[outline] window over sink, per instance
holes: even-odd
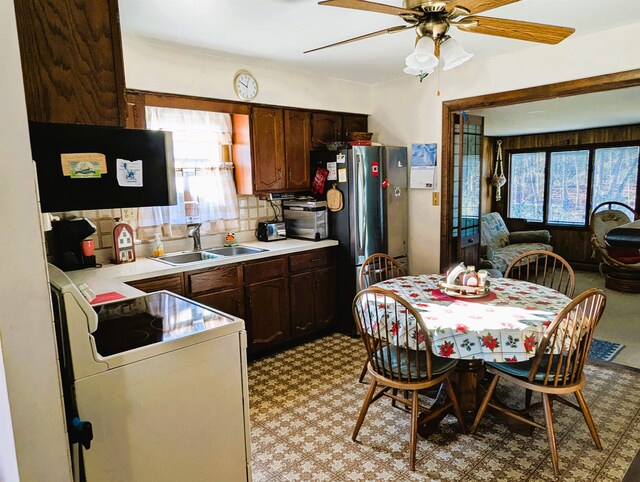
[[[171,131],[173,135],[176,178],[177,205],[171,206],[140,208],[138,214],[138,237],[143,240],[152,239],[156,233],[161,233],[163,237],[183,237],[186,223],[202,222],[202,234],[217,233],[239,229],[239,218],[238,203],[231,159],[232,123],[230,114],[206,111],[150,106],[145,106],[146,128]]]

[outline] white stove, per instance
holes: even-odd
[[[93,438],[90,448],[82,451],[83,465],[74,460],[76,466],[84,465],[86,480],[153,481],[197,480],[250,481],[250,447],[246,353],[246,334],[243,321],[167,291],[91,306],[70,279],[55,266],[50,265],[50,282],[63,307],[60,311],[66,320],[66,341],[61,346],[68,346],[72,368],[70,375],[75,400],[65,400],[79,418],[92,424]]]

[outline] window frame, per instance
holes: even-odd
[[[508,181],[507,185],[506,210],[506,220],[512,220],[521,219],[509,216],[511,209],[511,155],[518,154],[540,152],[545,154],[545,174],[543,208],[543,222],[527,221],[527,224],[553,229],[554,228],[584,230],[589,227],[590,213],[595,206],[592,206],[592,193],[595,157],[595,151],[599,149],[626,147],[640,147],[640,140],[633,141],[621,141],[605,143],[580,144],[561,146],[549,146],[514,149],[505,149],[505,157],[507,161],[505,168]],[[568,152],[571,151],[588,151],[587,194],[587,200],[585,206],[585,224],[548,223],[549,196],[549,190],[551,179],[551,154],[555,152]],[[638,170],[636,181],[635,206],[636,211],[640,205],[640,153],[639,151]]]

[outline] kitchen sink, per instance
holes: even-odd
[[[247,247],[248,246],[234,246],[230,247],[213,248],[200,251],[190,251],[167,254],[153,259],[175,266],[196,263],[216,259],[246,255],[268,251],[267,249]]]
[[[218,256],[235,256],[242,255],[251,254],[268,251],[267,249],[247,247],[248,246],[232,246],[228,247],[224,247],[218,248],[208,249],[203,252],[208,253]]]

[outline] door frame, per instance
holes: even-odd
[[[445,255],[452,248],[449,234],[452,224],[452,208],[451,204],[453,186],[452,181],[453,156],[452,152],[453,140],[453,115],[468,110],[497,107],[531,102],[625,88],[629,87],[640,86],[640,69],[625,71],[545,85],[446,101],[442,102],[442,156],[441,190],[440,253],[440,271],[443,272],[448,268]]]

